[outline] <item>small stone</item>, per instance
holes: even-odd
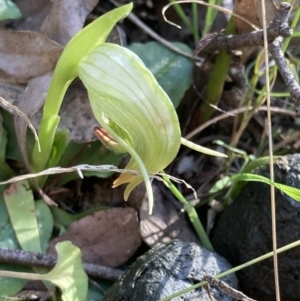
[[[193,243],[174,240],[170,244],[157,247],[152,249],[142,256],[138,258],[112,287],[105,294],[103,301],[156,301],[162,298],[167,297],[183,289],[185,289],[201,281],[204,275],[208,275],[213,276],[230,269],[231,267],[226,260],[217,254],[209,251],[203,247]],[[203,288],[191,291],[173,299],[175,301],[211,301]],[[211,294],[216,300],[230,301],[233,299],[215,287],[210,287]],[[221,279],[233,288],[237,288],[237,280],[235,275],[231,274]]]
[[[216,251],[227,259],[233,266],[237,266],[248,261],[272,251],[271,209],[270,200],[270,186],[259,182],[250,182],[243,187],[239,195],[221,216],[212,234],[212,241]],[[276,300],[273,269],[273,259],[270,258],[238,272],[237,274],[242,291],[250,297],[262,301],[271,301]],[[275,198],[276,202],[276,212],[277,244],[279,248],[300,239],[300,203],[296,201],[276,188]],[[281,301],[293,301],[300,300],[300,247],[285,252],[278,255]],[[300,154],[295,154],[280,158],[274,168],[275,182],[295,187],[300,189]],[[269,177],[269,165],[257,170],[258,174]]]

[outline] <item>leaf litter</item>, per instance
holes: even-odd
[[[81,249],[83,260],[88,263],[99,264],[111,267],[117,267],[128,261],[137,250],[142,241],[139,231],[139,225],[136,211],[132,208],[113,208],[115,209],[102,210],[89,215],[79,220],[72,223],[67,234],[61,236],[51,241],[49,245],[48,252],[49,254],[53,254],[54,247],[59,242],[68,240]]]

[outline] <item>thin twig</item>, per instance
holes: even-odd
[[[7,263],[11,263],[23,265],[28,266],[36,266],[52,268],[57,262],[57,257],[53,255],[48,255],[37,253],[28,252],[20,250],[14,250],[10,249],[0,248],[0,262]],[[87,263],[83,263],[83,267],[86,273],[90,276],[104,279],[114,281],[118,279],[123,273],[123,271],[116,269],[99,265]]]
[[[27,115],[20,110],[20,109],[4,99],[5,98],[0,97],[0,104],[9,109],[11,109],[19,116],[24,119],[27,125],[31,130],[34,136],[39,152],[41,151],[40,143],[39,140],[38,135],[35,129]]]
[[[275,152],[282,150],[282,148],[291,143],[294,141],[299,141],[300,135],[300,131],[296,131],[292,134],[290,134],[283,140],[274,145],[273,150]]]
[[[116,167],[112,165],[104,165],[94,166],[86,164],[82,164],[74,166],[65,168],[61,167],[53,167],[42,171],[37,173],[23,174],[25,175],[16,176],[8,180],[1,182],[0,181],[0,185],[3,185],[12,183],[20,181],[27,179],[30,179],[42,176],[57,174],[65,173],[76,172],[81,176],[82,175],[82,171],[91,171],[112,172],[122,172],[123,170]],[[38,192],[42,193],[41,191]],[[132,173],[134,173],[133,170]],[[130,172],[132,171],[127,171]]]
[[[284,56],[284,54],[281,48],[281,43],[282,39],[279,37],[269,44],[269,49],[272,56],[275,61],[279,71],[286,86],[292,98],[293,103],[294,101],[295,110],[298,116],[300,113],[300,87],[288,65]]]
[[[81,176],[83,176],[82,171],[90,171],[113,172],[126,173],[134,175],[141,175],[140,171],[134,170],[124,169],[120,169],[112,165],[95,165],[82,164],[66,168],[59,167],[55,167],[47,169],[37,173],[32,173],[14,177],[6,181],[0,182],[0,185],[3,185],[13,183],[27,179],[30,179],[42,176],[49,175],[65,173],[76,172]],[[192,190],[194,194],[195,198],[197,198],[197,194],[193,187],[183,180],[170,175],[164,174],[164,176],[168,178],[177,183],[184,184],[187,188]],[[162,179],[162,175],[159,171],[158,173],[148,172],[149,176],[154,179],[165,182]],[[40,193],[43,194],[43,192],[39,190]]]
[[[170,21],[166,18],[165,13],[169,7],[170,7],[177,4],[191,3],[195,3],[209,7],[213,8],[224,13],[235,17],[243,21],[252,27],[253,29],[258,30],[258,27],[245,18],[221,6],[210,3],[207,3],[203,1],[199,0],[179,0],[172,2],[165,6],[162,11],[163,16],[165,21],[171,25],[172,25],[180,29],[181,27],[178,25]]]
[[[241,292],[231,287],[223,281],[215,278],[211,276],[207,275],[205,275],[202,280],[202,281],[206,281],[209,285],[217,287],[220,289],[225,293],[230,296],[234,299],[242,301],[255,301],[255,300],[250,298]],[[207,284],[203,286],[207,292],[210,299],[210,300],[214,300],[213,299],[210,293],[208,285]]]
[[[147,34],[155,40],[164,46],[173,51],[183,56],[193,60],[197,59],[192,56],[193,55],[183,51],[164,39],[139,19],[134,13],[130,13],[127,18],[133,23],[140,28]],[[120,6],[120,4],[114,0],[110,0],[116,7]]]
[[[286,61],[281,46],[282,37],[286,37],[291,36],[292,30],[287,23],[291,4],[282,2],[275,17],[267,29],[267,40],[269,45],[269,49],[288,90],[292,97],[297,115],[300,115],[300,87]],[[263,46],[263,30],[253,32],[234,36],[225,36],[220,35],[211,40],[211,42],[201,51],[209,53],[219,50],[231,50],[254,46]]]
[[[239,49],[247,47],[256,46],[263,46],[263,30],[259,30],[239,35],[229,36],[220,35],[216,37],[203,49],[202,53],[211,53],[216,51],[225,50],[232,50]],[[292,29],[288,26],[287,22],[290,8],[290,4],[286,3],[281,3],[281,4],[275,17],[267,29],[268,42],[272,42],[276,38],[280,36],[284,37],[288,37],[292,35]]]
[[[264,58],[266,69],[265,75],[266,79],[266,83],[267,105],[268,109],[267,113],[268,129],[269,153],[270,165],[269,169],[270,173],[270,180],[274,183],[274,174],[273,155],[273,144],[272,125],[272,121],[270,109],[271,105],[270,88],[269,63],[268,46],[269,46],[266,20],[266,13],[265,0],[261,1],[262,16],[263,16],[262,22],[263,24],[264,42]],[[275,187],[271,184],[270,189],[271,214],[272,218],[271,225],[272,223],[272,243],[274,255],[273,256],[274,273],[275,287],[276,301],[280,301],[280,289],[278,267],[278,257],[276,252],[277,248],[277,240],[276,217]],[[279,11],[276,15],[277,19],[280,16]],[[285,5],[280,7],[285,9]],[[284,22],[284,18],[282,21]],[[277,21],[280,22],[280,20]]]
[[[252,110],[254,108],[252,107],[240,107],[242,108],[238,108],[217,116],[200,126],[196,128],[185,136],[185,139],[190,139],[211,125],[216,123],[221,120],[231,117],[244,112],[248,110]],[[278,107],[271,107],[270,109],[271,113],[276,114],[280,114],[291,117],[297,117],[295,112],[291,111],[292,110],[285,109]],[[266,111],[268,110],[267,106],[261,106],[256,109],[256,111]]]

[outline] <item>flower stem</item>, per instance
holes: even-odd
[[[183,204],[186,211],[188,215],[190,220],[194,227],[197,233],[197,234],[201,241],[204,247],[205,247],[209,250],[213,251],[213,247],[207,235],[201,222],[195,209],[191,203],[187,201],[184,197],[180,192],[170,180],[170,179],[162,174],[166,174],[162,171],[161,173],[164,181],[168,184],[169,188],[176,198]]]

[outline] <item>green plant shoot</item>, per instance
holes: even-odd
[[[141,182],[145,182],[149,200],[149,213],[151,214],[153,206],[153,193],[148,173],[158,173],[173,161],[179,150],[181,143],[198,151],[212,155],[226,157],[226,155],[199,146],[182,138],[178,118],[174,107],[168,96],[158,83],[150,71],[139,58],[132,51],[115,44],[104,43],[108,32],[106,27],[105,32],[105,38],[99,39],[94,42],[88,41],[90,49],[86,46],[89,29],[84,29],[72,39],[66,47],[60,58],[51,83],[44,109],[44,116],[39,133],[48,141],[40,139],[42,147],[48,143],[48,152],[50,138],[46,135],[50,127],[53,137],[59,117],[57,115],[62,100],[68,86],[74,78],[78,75],[87,89],[89,98],[93,112],[101,127],[96,127],[96,134],[104,135],[106,140],[105,145],[118,152],[128,152],[132,157],[126,168],[136,173],[123,172],[115,182],[114,187],[124,184],[128,184],[123,197],[127,199],[132,190]],[[107,20],[107,15],[115,22],[128,13],[132,6],[123,6],[123,10],[116,13],[116,10],[101,17]],[[45,161],[35,160],[39,169],[45,166]],[[41,159],[45,160],[46,157],[41,155]],[[101,26],[105,27],[103,21]],[[53,104],[50,100],[55,100]]]

